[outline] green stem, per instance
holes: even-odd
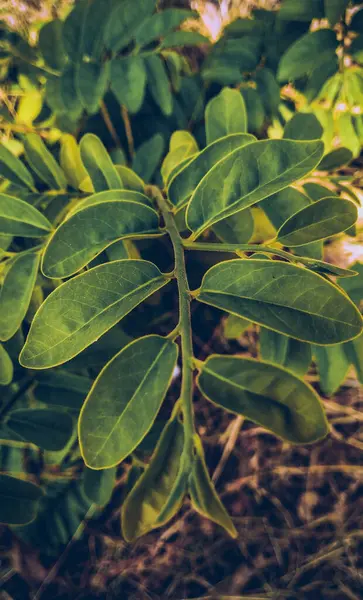
[[[212,251],[232,253],[245,252],[265,252],[274,254],[292,260],[296,257],[287,252],[273,248],[273,247],[255,244],[239,244],[217,243],[194,242],[187,240],[183,240],[183,246],[188,250]]]
[[[177,280],[179,297],[179,312],[180,316],[179,323],[181,341],[182,357],[183,361],[182,366],[182,381],[180,399],[184,418],[185,448],[184,447],[186,461],[192,457],[193,449],[193,438],[195,431],[194,423],[193,400],[193,351],[191,321],[190,304],[191,300],[185,264],[185,260],[183,242],[175,223],[173,214],[166,201],[157,188],[152,187],[151,191],[163,216],[166,229],[171,239],[174,251],[175,261],[175,275]]]

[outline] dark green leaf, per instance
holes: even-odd
[[[149,531],[164,524],[175,514],[182,504],[184,492],[174,499],[173,505],[163,522],[158,522],[158,518],[169,499],[174,487],[179,471],[180,463],[184,442],[184,434],[183,427],[177,418],[173,418],[166,426],[160,438],[149,465],[137,482],[127,497],[122,509],[122,532],[125,539],[130,542],[143,535]]]
[[[0,345],[0,386],[6,386],[10,384],[13,378],[13,365],[12,361],[10,357],[5,349],[1,343]]]
[[[359,263],[352,264],[352,269],[358,273],[356,277],[348,279],[350,281],[345,280],[338,283],[348,294],[354,303],[358,306],[360,305],[363,299],[363,264]]]
[[[290,371],[301,377],[306,373],[310,365],[312,358],[311,345],[264,328],[260,329],[260,352],[262,360],[283,366]]]
[[[39,237],[47,235],[51,231],[52,227],[48,220],[35,208],[28,203],[15,197],[10,196],[0,193],[0,233],[7,235],[27,237]]]
[[[335,393],[345,380],[349,367],[349,363],[344,350],[344,344],[339,344],[328,347],[315,346],[313,350],[317,365],[319,376],[319,385],[324,394],[330,396]]]
[[[35,518],[39,501],[43,494],[41,488],[29,482],[11,477],[4,474],[0,474],[0,522],[13,525],[23,525],[29,523]]]
[[[194,31],[177,31],[167,34],[159,46],[163,49],[179,47],[193,46],[201,44],[209,44],[210,42],[209,38],[205,37],[201,33]]]
[[[176,8],[169,8],[156,13],[142,23],[142,24],[138,29],[135,38],[136,43],[140,46],[148,44],[152,41],[164,36],[178,27],[187,19],[195,17],[197,13],[189,10]]]
[[[73,9],[69,14],[66,19],[63,26],[63,42],[65,49],[69,56],[73,61],[77,61],[80,57],[82,50],[82,43],[84,32],[84,24],[89,4],[87,0],[78,0]]]
[[[254,218],[250,209],[245,209],[215,224],[213,228],[214,233],[224,242],[236,244],[240,243],[241,244],[248,243],[252,236],[254,231]]]
[[[19,359],[22,365],[29,368],[47,368],[59,365],[71,359],[94,342],[146,298],[165,285],[170,280],[154,264],[141,260],[121,260],[97,266],[57,287],[47,298],[37,313],[32,325],[25,345]]]
[[[313,389],[289,371],[266,362],[258,362],[254,359],[223,356],[210,356],[202,366],[197,381],[201,392],[211,401],[227,410],[244,416],[271,431],[281,438],[294,444],[305,444],[315,442],[328,434],[328,424],[319,398]]]
[[[87,134],[82,137],[80,144],[80,152],[83,163],[91,178],[94,187],[94,191],[98,192],[110,189],[122,189],[122,183],[118,174],[103,144],[99,138],[93,134]]]
[[[357,221],[358,214],[357,207],[353,202],[336,197],[330,197],[321,199],[293,214],[281,227],[277,235],[277,239],[282,245],[290,247],[299,246],[328,238],[349,228]]]
[[[34,391],[35,398],[43,403],[62,407],[76,411],[80,410],[93,382],[87,377],[70,373],[60,368],[55,371],[40,371],[37,376],[37,385]]]
[[[333,191],[326,187],[322,185],[318,184],[314,182],[308,182],[303,185],[304,190],[312,201],[316,202],[315,201],[323,199],[323,198],[337,196]]]
[[[351,364],[354,366],[356,373],[359,382],[363,384],[363,333],[360,336],[349,342],[344,345],[344,349],[346,356]]]
[[[155,102],[165,116],[170,116],[173,111],[173,98],[169,81],[163,60],[157,55],[152,55],[145,58],[145,63],[147,72],[148,84],[151,94]]]
[[[63,30],[63,22],[59,19],[55,19],[43,25],[40,31],[38,45],[45,61],[51,68],[57,71],[61,71],[64,67],[67,61],[67,58],[63,42],[62,34]]]
[[[290,46],[283,56],[280,62],[277,76],[279,81],[284,82],[284,81],[295,80],[310,73],[321,64],[327,61],[330,57],[334,57],[338,43],[335,32],[330,29],[320,29],[320,30],[307,33]]]
[[[105,94],[109,84],[110,74],[110,66],[109,62],[103,63],[94,63],[82,61],[78,66],[76,73],[76,82],[75,82],[77,93],[82,105],[90,115],[97,112],[99,108],[102,99]]]
[[[245,103],[247,112],[248,130],[250,132],[260,132],[263,126],[265,119],[265,111],[263,102],[262,97],[256,89],[249,87],[241,89],[241,93]]]
[[[45,276],[52,278],[64,278],[72,275],[80,270],[112,243],[122,238],[146,236],[159,233],[159,223],[158,214],[150,207],[138,202],[133,202],[126,200],[117,200],[108,202],[102,201],[97,204],[93,204],[77,210],[57,229],[49,240],[42,261],[42,270]]]
[[[116,468],[114,467],[98,471],[93,470],[86,467],[84,472],[83,481],[84,492],[89,499],[95,504],[102,507],[108,503],[111,497],[115,485],[116,475]]]
[[[202,151],[171,179],[168,188],[168,194],[169,198],[174,205],[181,207],[190,197],[198,184],[211,169],[218,162],[224,158],[233,151],[255,141],[254,137],[248,134],[234,134],[218,140],[208,146]]]
[[[41,180],[45,182],[50,189],[64,189],[68,186],[63,172],[54,158],[45,145],[40,136],[34,133],[29,133],[24,138],[24,147],[26,159],[31,167]]]
[[[324,156],[320,163],[319,162],[318,169],[321,171],[332,171],[350,163],[353,159],[353,155],[351,151],[347,148],[342,147],[333,150]]]
[[[276,115],[280,102],[280,87],[273,72],[273,71],[265,67],[257,71],[256,76],[257,89],[263,103],[266,114],[270,117]]]
[[[359,8],[361,9],[356,12],[355,12],[352,18],[350,23],[349,28],[353,31],[360,33],[363,31],[363,8]]]
[[[87,466],[94,469],[102,469],[117,465],[136,449],[150,429],[156,417],[169,386],[178,355],[178,348],[176,344],[160,336],[150,335],[132,342],[124,348],[106,365],[97,378],[81,411],[79,422],[79,438],[82,455]]]
[[[283,0],[282,6],[279,12],[279,18],[286,20],[299,21],[310,21],[315,18],[324,18],[324,0]]]
[[[243,209],[248,207],[285,188],[291,183],[306,175],[316,167],[322,155],[323,145],[320,141],[304,142],[285,140],[267,140],[249,144],[232,152],[214,166],[201,181],[192,196],[187,212],[187,224],[194,233],[194,239],[206,229],[215,223]],[[212,197],[210,189],[216,190]]]
[[[224,528],[229,534],[233,538],[237,537],[237,532],[230,517],[227,512],[220,499],[209,476],[205,460],[203,448],[200,438],[196,435],[194,439],[195,455],[191,474],[189,480],[189,490],[193,508],[198,512]]]
[[[45,450],[52,451],[58,451],[64,448],[72,435],[73,429],[73,421],[70,415],[62,410],[52,409],[19,409],[11,412],[6,419],[6,425],[16,437],[20,441],[32,443]]]
[[[351,0],[324,0],[325,12],[325,16],[328,20],[331,26],[334,26],[340,19],[344,14]]]
[[[137,148],[133,163],[133,169],[147,184],[152,178],[161,160],[164,150],[164,137],[158,133],[143,143]]]
[[[113,53],[117,53],[131,42],[143,21],[151,15],[155,7],[155,0],[125,0],[121,3],[115,3],[112,11],[110,12],[104,40],[106,45]]]
[[[207,145],[230,134],[247,132],[247,116],[245,104],[241,93],[237,90],[233,90],[227,87],[222,90],[219,94],[208,103],[205,113],[205,121]]]
[[[284,139],[303,140],[311,140],[320,139],[323,134],[323,129],[319,121],[314,114],[307,113],[297,113],[287,123],[284,130]]]
[[[11,338],[19,328],[27,312],[30,302],[38,272],[40,254],[36,252],[30,252],[21,254],[12,261],[9,268],[6,273],[1,289],[0,296],[0,340],[7,340]]]
[[[111,63],[111,88],[117,99],[120,104],[125,106],[129,112],[133,114],[138,112],[143,104],[147,77],[144,59],[138,56],[116,57]]]
[[[211,268],[203,278],[202,285],[196,296],[198,300],[265,326],[273,330],[303,341],[326,345],[347,341],[357,336],[362,329],[362,317],[345,294],[324,278],[304,268],[288,263],[250,259],[246,260],[237,259],[217,264]]]
[[[26,187],[33,191],[35,191],[34,181],[31,174],[22,162],[15,156],[2,144],[0,144],[0,177],[2,177],[21,187]]]

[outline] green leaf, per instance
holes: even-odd
[[[344,280],[339,282],[339,284],[345,291],[356,305],[360,307],[363,297],[363,264],[359,263],[356,263],[351,266],[358,274],[356,277],[349,279],[349,281]]]
[[[237,532],[231,519],[221,501],[209,476],[205,460],[202,443],[199,436],[195,435],[194,442],[195,453],[192,470],[189,480],[189,490],[193,508],[202,515],[210,519],[225,529],[230,536],[234,538],[237,537]]]
[[[264,67],[264,68],[257,70],[256,77],[257,89],[262,101],[266,114],[271,117],[277,114],[280,101],[280,87],[276,80],[275,74],[268,68]]]
[[[308,182],[303,185],[304,190],[311,200],[315,202],[316,201],[328,197],[339,196],[328,188],[322,185],[318,184],[314,182]]]
[[[92,180],[95,192],[99,192],[110,189],[122,189],[122,183],[118,174],[101,140],[95,135],[90,133],[83,136],[80,143],[80,149],[81,159]]]
[[[73,61],[77,61],[80,57],[82,52],[82,45],[84,28],[84,24],[89,4],[88,0],[79,0],[75,5],[73,9],[69,14],[66,19],[63,26],[63,42],[65,49],[69,56]]]
[[[61,137],[60,164],[69,184],[76,190],[80,189],[81,184],[85,181],[88,176],[88,174],[81,159],[80,150],[75,137],[69,134],[65,134]]]
[[[249,132],[261,132],[266,116],[263,102],[262,97],[257,90],[251,87],[241,88],[241,93],[245,103],[247,113],[248,129]]]
[[[119,103],[125,106],[131,114],[137,113],[140,109],[144,100],[147,76],[144,59],[138,56],[130,56],[126,57],[117,57],[111,63],[111,89],[115,95]]]
[[[357,12],[355,12],[351,20],[349,27],[349,29],[358,33],[362,32],[363,28],[363,11],[361,7]]]
[[[86,496],[95,504],[102,507],[108,503],[112,495],[116,480],[116,468],[114,467],[98,471],[93,470],[86,467],[84,472],[83,481],[83,486]]]
[[[250,321],[232,314],[227,317],[224,323],[224,335],[227,340],[232,339],[237,339],[241,337],[247,328],[251,325]]]
[[[350,342],[344,344],[344,348],[345,354],[349,361],[354,366],[356,373],[359,382],[363,384],[363,334],[362,334]]]
[[[188,162],[198,153],[199,149],[194,136],[187,131],[177,130],[172,135],[170,140],[169,151],[163,162],[161,169],[161,172],[164,182],[167,183],[179,168]]]
[[[28,442],[35,444],[44,450],[53,451],[58,451],[65,447],[71,436],[73,431],[73,421],[71,417],[68,413],[61,410],[53,409],[19,409],[11,412],[8,416],[5,422],[6,426],[14,433],[19,441]]]
[[[176,497],[172,507],[162,523],[157,520],[169,499],[179,472],[180,461],[184,443],[184,434],[183,427],[176,417],[167,423],[162,433],[151,460],[143,475],[139,479],[127,497],[122,507],[121,520],[123,537],[129,542],[166,523],[179,509],[183,501],[184,491]]]
[[[207,104],[205,115],[206,137],[208,145],[217,140],[230,134],[239,133],[247,133],[247,114],[245,104],[242,96],[240,92],[226,87],[215,97]]]
[[[0,176],[10,181],[16,185],[29,188],[31,191],[35,191],[35,186],[33,178],[31,174],[22,162],[14,155],[2,144],[0,144]]]
[[[46,235],[51,231],[52,227],[48,220],[35,208],[28,203],[15,197],[0,193],[0,234],[25,237],[41,237]]]
[[[262,360],[283,366],[290,371],[301,377],[306,373],[311,363],[312,358],[311,345],[264,328],[260,329],[260,353]]]
[[[351,162],[353,158],[352,152],[347,148],[341,147],[333,150],[324,156],[318,166],[319,171],[332,171],[337,169]]]
[[[320,139],[323,134],[323,128],[315,115],[307,113],[297,113],[287,123],[284,130],[284,139],[303,140],[311,140]]]
[[[64,189],[67,187],[67,183],[64,174],[62,170],[39,136],[33,132],[24,136],[24,147],[26,159],[31,167],[38,176],[51,190],[58,189]]]
[[[132,167],[135,172],[147,183],[151,180],[161,160],[164,150],[164,137],[158,133],[151,137],[151,138],[144,142],[137,148]]]
[[[330,57],[334,57],[338,43],[335,32],[330,29],[320,29],[320,30],[307,33],[290,46],[282,57],[279,66],[277,75],[278,81],[283,82],[297,79],[312,72],[317,67],[327,61]]]
[[[37,375],[37,384],[34,390],[34,394],[37,400],[44,403],[70,409],[76,411],[80,410],[89,391],[93,382],[87,377],[70,373],[63,369],[58,369],[55,371],[40,371]]]
[[[160,45],[160,48],[163,49],[179,47],[193,46],[201,44],[210,44],[209,38],[196,31],[176,31],[168,34],[163,40]]]
[[[300,0],[283,0],[281,8],[278,14],[278,17],[285,20],[300,21],[310,21],[315,18],[319,19],[324,17],[324,0],[304,0],[303,2]]]
[[[171,178],[168,188],[168,194],[169,198],[174,205],[180,207],[188,201],[199,182],[204,178],[214,165],[238,148],[240,148],[255,141],[254,137],[248,134],[232,134],[209,145],[181,170],[175,176]]]
[[[19,359],[22,365],[29,368],[41,369],[56,366],[68,361],[94,342],[146,298],[166,284],[170,278],[160,272],[154,264],[141,260],[120,260],[95,267],[57,287],[47,298],[37,313],[33,322],[25,345]]]
[[[335,197],[321,199],[293,214],[282,226],[278,232],[277,237],[277,241],[285,246],[291,247],[304,245],[312,242],[328,238],[349,228],[357,221],[358,215],[357,206],[351,201]]]
[[[283,189],[293,182],[306,175],[316,167],[323,153],[323,144],[319,141],[300,142],[287,140],[266,140],[249,144],[232,152],[214,166],[201,181],[193,193],[187,212],[187,225],[194,233],[194,239],[213,224],[241,210],[250,206]],[[210,193],[211,189],[215,190],[213,197]]]
[[[13,365],[12,361],[10,357],[5,349],[1,343],[0,345],[0,386],[6,386],[10,384],[13,378]]]
[[[80,414],[79,425],[79,437],[81,452],[87,466],[94,469],[102,469],[117,465],[133,452],[145,437],[155,420],[168,389],[178,356],[178,348],[176,344],[160,336],[152,335],[133,341],[119,352],[103,369],[94,383]]]
[[[103,63],[93,63],[83,61],[77,66],[75,84],[79,99],[84,109],[91,115],[97,113],[101,102],[108,88],[110,77],[110,66],[109,62]]]
[[[319,376],[319,385],[324,394],[331,396],[336,392],[345,380],[349,367],[349,362],[345,353],[343,343],[328,347],[316,346],[313,348],[313,352],[317,365]]]
[[[92,2],[88,2],[83,28],[83,34],[81,40],[81,52],[83,56],[89,57],[97,61],[101,59],[104,52],[104,41],[110,13],[114,4],[114,0],[92,0]]]
[[[143,46],[159,38],[164,36],[174,29],[178,27],[187,19],[195,17],[197,13],[186,9],[170,8],[154,14],[148,19],[144,21],[137,31],[135,38],[136,44],[140,46]]]
[[[266,362],[261,362],[248,358],[221,356],[216,355],[208,358],[201,368],[197,381],[198,386],[204,396],[212,402],[227,410],[244,416],[271,431],[276,435],[293,444],[305,444],[314,442],[326,436],[328,432],[328,425],[323,408],[317,395],[313,389],[289,371]]]
[[[362,329],[362,317],[347,296],[331,283],[321,276],[308,270],[289,263],[278,261],[252,259],[244,260],[237,259],[220,263],[212,267],[204,276],[201,287],[196,296],[198,300],[247,319],[276,331],[303,341],[326,345],[347,341],[357,336]]]
[[[39,501],[43,494],[41,488],[29,482],[14,478],[4,474],[0,474],[0,522],[13,525],[23,525],[31,522],[36,517]]]
[[[11,263],[9,268],[6,273],[1,289],[0,296],[0,340],[4,341],[10,339],[16,332],[19,328],[27,312],[30,302],[37,276],[40,258],[40,254],[36,252],[29,252],[17,256]]]
[[[328,20],[331,26],[334,26],[340,19],[344,14],[349,4],[350,0],[324,0],[325,16]]]
[[[158,214],[151,208],[141,203],[124,200],[116,200],[107,202],[104,201],[78,210],[62,223],[50,238],[43,256],[42,265],[42,271],[45,276],[52,278],[63,278],[68,277],[79,271],[104,250],[112,243],[123,238],[148,236],[159,233],[159,223]]]
[[[145,62],[147,73],[148,85],[152,96],[155,102],[165,116],[171,116],[173,109],[173,98],[167,72],[162,59],[157,55],[152,55],[145,58]]]
[[[73,209],[70,216],[79,211],[101,203],[105,203],[120,201],[129,201],[144,205],[151,208],[151,201],[145,194],[131,190],[124,189],[114,190],[108,190],[94,194],[82,199],[78,203]]]
[[[217,223],[213,227],[213,231],[223,242],[232,243],[238,243],[242,244],[247,243],[251,238],[253,234],[255,224],[251,209],[245,209]]]
[[[107,48],[114,53],[116,53],[129,44],[136,34],[142,22],[146,19],[153,13],[155,6],[155,0],[125,0],[121,3],[115,3],[113,9],[110,13],[104,39]]]
[[[45,61],[50,67],[56,71],[62,71],[67,61],[67,58],[63,42],[62,34],[63,30],[63,22],[59,19],[54,19],[45,24],[41,29],[39,35],[38,46],[42,54]]]
[[[116,165],[116,169],[122,181],[124,189],[127,190],[134,191],[144,193],[145,187],[144,181],[131,169],[123,165]],[[143,198],[148,200],[146,196],[143,194]]]

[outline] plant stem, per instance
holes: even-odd
[[[125,106],[123,104],[121,107],[121,113],[125,129],[125,130],[128,146],[129,155],[131,160],[133,160],[135,154],[134,141],[131,124],[130,118],[127,110]]]
[[[115,128],[113,124],[109,113],[106,105],[104,101],[102,101],[100,107],[102,117],[109,132],[114,142],[118,148],[122,147],[120,139]]]
[[[180,398],[184,420],[185,444],[185,449],[186,458],[192,457],[193,449],[193,437],[195,433],[193,405],[193,351],[191,321],[190,304],[191,300],[185,264],[183,241],[176,226],[173,215],[166,201],[157,188],[152,187],[151,192],[156,201],[164,219],[165,225],[173,246],[175,259],[175,275],[177,280],[179,297],[179,310],[180,318],[179,322],[182,354],[182,381]]]

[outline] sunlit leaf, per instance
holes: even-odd
[[[80,150],[75,137],[69,134],[64,134],[61,139],[60,164],[66,177],[68,182],[77,191],[88,176],[88,174],[81,159]]]

